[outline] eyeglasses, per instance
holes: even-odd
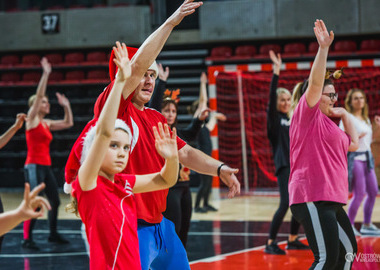
[[[334,99],[338,99],[338,93],[322,93],[322,95],[328,96],[331,100],[332,102]]]

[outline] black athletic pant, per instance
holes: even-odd
[[[165,217],[174,223],[176,232],[185,247],[186,247],[187,240],[191,217],[192,211],[192,201],[190,189],[188,185],[184,185],[182,186],[177,186],[170,188],[168,193],[167,200],[167,206],[166,210],[163,214]]]
[[[341,204],[334,202],[322,201],[297,204],[293,204],[290,208],[294,216],[303,226],[311,249],[314,255],[314,261],[312,265],[309,269],[324,269],[332,270],[351,269],[354,256],[357,251],[357,243],[348,217]]]
[[[4,211],[2,201],[0,196],[0,213],[3,213]],[[4,238],[4,234],[3,236],[0,236],[0,253],[1,251],[2,243]]]
[[[41,183],[44,182],[46,186],[44,190],[42,191],[46,196],[51,206],[51,209],[48,214],[48,217],[50,229],[50,235],[56,234],[57,230],[57,223],[58,209],[60,202],[57,183],[52,170],[50,166],[46,166],[34,164],[25,165],[25,179],[30,185],[31,190]],[[35,225],[36,219],[32,219],[24,222],[24,239],[32,239],[32,232]]]
[[[282,167],[278,172],[277,177],[280,195],[280,203],[278,208],[276,212],[273,217],[269,233],[269,239],[275,240],[281,225],[289,207],[289,200],[288,183],[290,171],[290,167]],[[291,219],[290,234],[293,235],[297,235],[299,230],[300,224],[292,215]]]
[[[203,205],[204,207],[208,206],[209,199],[210,193],[211,195],[212,180],[212,176],[207,175],[199,174],[200,178],[200,185],[197,194],[196,198],[195,207],[200,207],[201,201],[203,198]]]

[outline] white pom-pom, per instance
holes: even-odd
[[[71,194],[72,189],[72,185],[71,184],[67,184],[65,181],[63,188],[64,192],[67,194]]]

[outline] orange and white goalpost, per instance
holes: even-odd
[[[266,125],[266,111],[269,95],[269,90],[272,73],[272,64],[266,63],[256,63],[252,64],[238,64],[212,65],[208,67],[209,91],[209,105],[211,110],[216,110],[223,113],[227,116],[227,122],[219,122],[215,129],[211,132],[213,147],[212,156],[223,161],[229,165],[240,169],[238,177],[245,191],[258,187],[263,188],[276,186],[276,179],[270,144],[267,138]],[[327,69],[332,70],[344,68],[344,74],[339,80],[335,80],[335,86],[339,96],[337,106],[344,106],[344,100],[349,88],[361,88],[367,93],[371,121],[374,115],[380,115],[380,58],[372,59],[333,60],[327,61]],[[308,77],[313,61],[302,61],[300,62],[287,62],[282,64],[278,87],[285,87],[291,91],[297,82],[302,81]],[[215,177],[213,183],[213,188],[218,190],[220,181]]]

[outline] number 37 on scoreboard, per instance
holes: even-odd
[[[60,31],[60,20],[59,15],[58,13],[50,14],[42,14],[41,19],[42,33],[45,34],[52,34],[59,33]]]

